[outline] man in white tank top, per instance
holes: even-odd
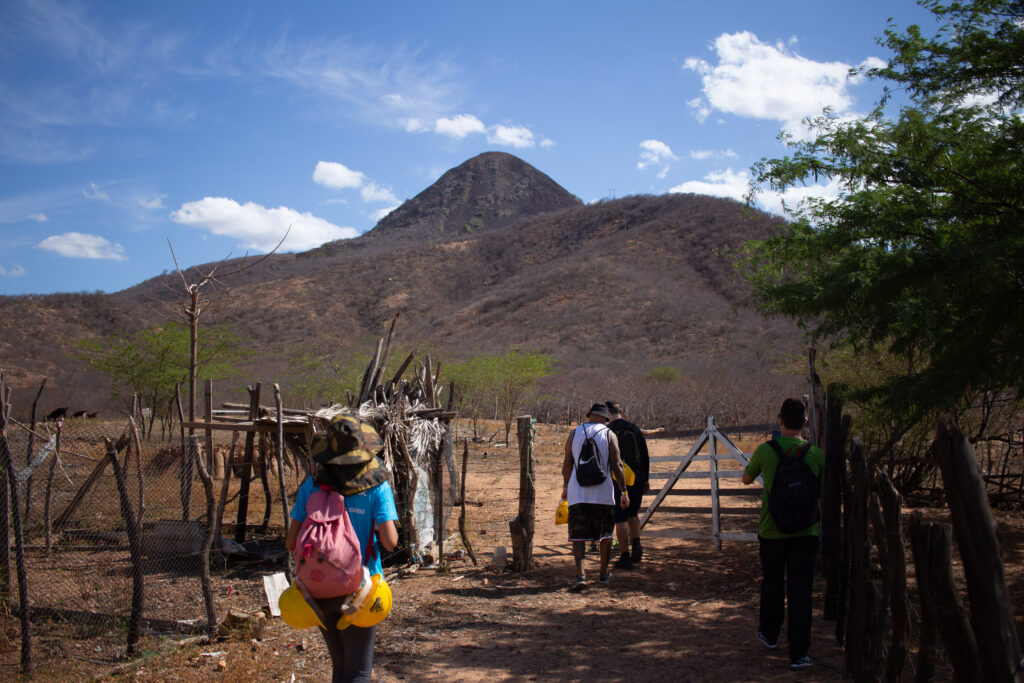
[[[568,529],[576,570],[576,578],[571,590],[578,591],[588,586],[583,565],[587,542],[600,542],[599,583],[606,584],[612,579],[608,568],[614,525],[615,487],[621,490],[620,506],[628,509],[629,499],[624,484],[625,479],[616,436],[606,425],[610,418],[607,406],[603,403],[594,403],[586,416],[586,421],[577,426],[567,439],[564,449],[562,498],[568,501],[569,509]],[[587,439],[596,445],[601,468],[606,475],[600,483],[585,486],[579,482],[580,454]]]

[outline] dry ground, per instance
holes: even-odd
[[[815,582],[814,667],[797,675],[787,671],[784,639],[779,651],[767,652],[755,639],[759,568],[756,544],[733,542],[716,552],[708,541],[648,538],[644,562],[632,571],[618,571],[609,586],[594,585],[579,595],[567,591],[573,572],[565,531],[552,520],[561,485],[561,448],[569,428],[538,424],[536,448],[537,520],[533,569],[520,575],[488,566],[495,547],[511,549],[507,521],[516,514],[518,485],[517,449],[471,441],[466,495],[469,535],[480,564],[474,567],[467,557],[452,558],[463,547],[456,534],[444,547],[448,558],[436,568],[425,568],[391,580],[395,601],[393,612],[378,630],[375,681],[754,681],[787,680],[828,681],[845,679],[842,652],[833,643],[834,624],[820,619],[823,581]],[[208,643],[180,643],[180,637],[145,638],[145,656],[117,665],[89,658],[96,641],[83,637],[59,645],[38,636],[35,658],[40,679],[163,681],[317,681],[329,678],[329,659],[316,631],[297,632],[271,617],[260,641],[242,636]],[[1016,613],[1024,613],[1024,527],[1014,514],[999,514],[1003,548]],[[711,529],[706,517],[659,512],[649,528]],[[8,620],[0,677],[9,678],[17,671],[17,624]],[[691,443],[652,440],[652,455],[682,457]],[[756,529],[754,507],[749,517],[727,518],[726,530]],[[249,596],[257,607],[261,591],[257,585],[232,590]],[[706,479],[680,483],[693,488],[708,488]],[[657,463],[653,470],[671,470],[672,463]],[[596,557],[588,554],[587,564],[594,573]],[[948,679],[952,672],[939,666],[940,677]],[[749,453],[755,441],[738,444]],[[912,680],[912,665],[904,678]]]

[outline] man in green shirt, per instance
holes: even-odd
[[[761,475],[763,484],[758,537],[763,576],[762,580],[758,638],[768,649],[775,649],[788,606],[788,643],[791,669],[798,670],[813,665],[809,656],[812,609],[813,568],[818,546],[819,523],[815,520],[803,529],[785,533],[779,530],[769,510],[769,497],[781,457],[769,441],[755,449],[741,481],[748,485]],[[804,441],[800,436],[807,421],[805,406],[799,399],[786,398],[777,417],[781,435],[774,439],[785,457],[800,457]],[[810,446],[803,457],[816,479],[820,491],[825,462],[824,453],[817,446]]]

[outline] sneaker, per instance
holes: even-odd
[[[632,540],[631,562],[635,564],[641,562],[643,551],[640,539],[637,538]]]
[[[617,560],[613,564],[614,568],[625,569],[633,569],[633,564],[629,552],[623,552]]]
[[[611,572],[607,572],[599,575],[599,580],[598,578],[599,583],[606,585],[610,583],[612,576]]]
[[[811,667],[813,663],[812,659],[807,655],[803,655],[805,656],[790,662],[789,669],[794,671],[803,669]]]
[[[581,574],[576,577],[575,581],[572,585],[570,589],[573,592],[579,592],[583,590],[587,587],[587,582],[585,576]]]
[[[770,640],[759,628],[757,632],[757,637],[760,642],[768,649],[773,650],[777,649],[778,645],[777,639],[774,641]]]

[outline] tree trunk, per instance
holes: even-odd
[[[200,575],[201,585],[207,616],[207,626],[206,633],[208,638],[213,638],[216,633],[217,625],[216,603],[213,591],[210,570],[212,547],[216,522],[216,508],[213,481],[200,453],[198,446],[198,437],[191,437],[190,444],[192,453],[195,458],[195,464],[205,492],[207,524],[200,559]]]
[[[139,654],[139,643],[141,635],[141,623],[144,604],[144,582],[141,529],[141,520],[137,518],[128,495],[125,474],[117,457],[117,453],[127,445],[127,439],[123,437],[115,446],[109,439],[105,439],[108,458],[113,469],[120,501],[121,514],[124,520],[129,541],[129,550],[132,567],[132,601],[127,634],[127,655],[132,656]]]

